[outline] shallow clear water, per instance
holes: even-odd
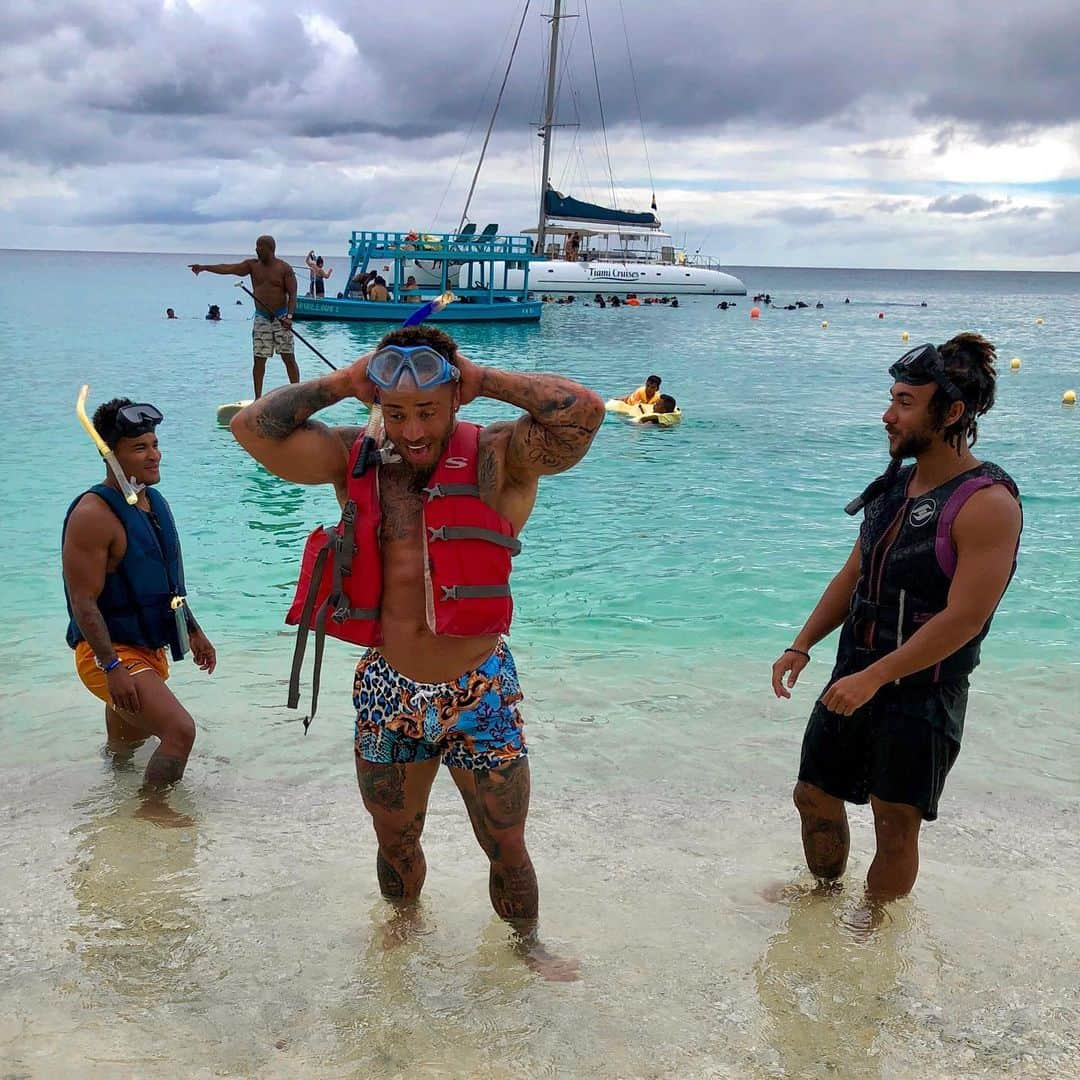
[[[748,318],[749,299],[725,313],[704,299],[669,308],[548,307],[540,326],[453,329],[474,359],[520,370],[561,370],[613,396],[658,370],[687,417],[677,430],[643,431],[610,417],[585,463],[543,486],[514,577],[517,613],[512,642],[524,680],[534,783],[529,842],[540,873],[544,932],[556,949],[582,958],[583,981],[566,987],[539,983],[518,965],[486,901],[485,868],[451,784],[437,784],[425,841],[430,866],[422,934],[389,950],[375,881],[373,840],[350,773],[349,651],[332,647],[319,717],[306,739],[283,703],[291,637],[281,625],[304,535],[336,512],[331,494],[292,487],[264,474],[213,421],[217,404],[249,395],[249,321],[228,278],[191,277],[181,256],[0,253],[0,352],[10,388],[0,401],[0,460],[8,497],[0,571],[3,752],[0,789],[0,1063],[15,1075],[449,1075],[686,1076],[1074,1074],[1080,1062],[1076,1033],[1078,704],[1080,411],[1061,408],[1062,390],[1080,387],[1080,276],[739,269],[750,290],[827,307]],[[1026,525],[1018,574],[994,623],[940,820],[926,830],[919,887],[870,943],[845,931],[842,918],[858,894],[766,904],[757,889],[773,880],[801,880],[798,829],[788,800],[804,718],[829,666],[824,644],[792,703],[772,700],[767,669],[850,549],[857,526],[841,508],[884,464],[885,368],[906,346],[969,328],[987,333],[1003,358],[998,405],[984,422],[978,450],[1013,473],[1024,492]],[[163,485],[182,530],[193,604],[220,650],[212,680],[177,664],[172,683],[201,725],[191,768],[173,802],[191,824],[166,830],[133,817],[140,769],[115,775],[99,758],[101,711],[72,675],[58,568],[59,525],[69,500],[99,477],[100,464],[71,411],[82,381],[95,401],[121,393],[162,407]],[[305,324],[300,330],[337,363],[359,353],[379,331]],[[854,811],[852,884],[864,873],[873,847],[867,814]],[[480,401],[466,411],[480,422],[507,415],[502,405]],[[201,319],[211,301],[226,315],[219,325]],[[299,348],[305,376],[322,366]],[[166,305],[189,317],[165,322]]]

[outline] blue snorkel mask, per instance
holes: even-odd
[[[383,390],[391,390],[397,387],[403,375],[408,373],[419,391],[461,379],[459,370],[430,345],[404,346],[394,344],[385,346],[372,357],[368,364],[367,375],[373,384]]]

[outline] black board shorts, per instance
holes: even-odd
[[[803,740],[798,778],[848,803],[867,804],[871,795],[881,800],[915,806],[927,822],[935,819],[947,776],[959,753],[960,743],[945,734],[934,712],[943,706],[934,690],[923,689],[907,700],[900,694],[883,697],[881,693],[849,717],[830,712],[819,700],[811,714]]]

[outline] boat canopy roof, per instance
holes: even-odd
[[[651,229],[643,231],[640,226],[613,225],[601,227],[590,227],[571,222],[567,223],[548,221],[545,226],[545,233],[550,234],[568,236],[576,232],[582,239],[597,236],[616,236],[628,239],[640,238],[653,240],[660,239],[671,239],[671,234],[663,231]],[[537,227],[522,228],[521,233],[527,235],[536,235]]]
[[[585,202],[565,195],[550,188],[545,193],[544,207],[545,215],[549,217],[594,224],[598,226],[607,225],[633,226],[639,229],[656,230],[660,228],[660,222],[654,211],[636,212],[619,210]]]

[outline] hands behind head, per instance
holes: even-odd
[[[460,405],[464,406],[482,394],[483,369],[467,358],[458,350],[451,359],[451,363],[458,368],[460,375],[458,386],[460,397]]]
[[[368,363],[375,351],[371,351],[358,358],[345,370],[348,378],[349,392],[355,397],[369,406],[375,402],[378,387],[368,378],[367,371]]]

